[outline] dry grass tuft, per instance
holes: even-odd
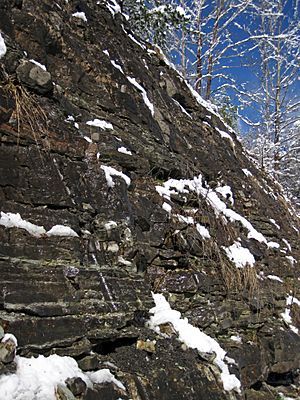
[[[35,95],[31,93],[24,87],[19,84],[17,84],[11,79],[9,77],[3,87],[4,91],[11,97],[15,103],[15,109],[11,118],[13,123],[15,119],[16,128],[18,137],[18,145],[20,141],[21,132],[28,132],[35,142],[39,149],[49,150],[50,146],[48,140],[48,119],[45,112],[38,102]]]

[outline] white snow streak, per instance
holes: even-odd
[[[179,340],[187,345],[188,347],[198,349],[198,351],[208,353],[215,353],[216,355],[214,362],[221,370],[221,378],[223,382],[223,386],[226,391],[235,390],[239,391],[241,386],[240,382],[234,374],[230,374],[228,367],[224,360],[225,360],[226,352],[221,347],[216,340],[207,335],[192,325],[188,323],[187,318],[181,318],[181,313],[171,308],[169,303],[162,294],[152,294],[156,306],[149,311],[154,315],[150,317],[149,323],[149,327],[159,333],[159,325],[169,322],[171,323],[178,334]]]
[[[1,34],[0,32],[0,59],[6,54],[7,50],[4,39]]]
[[[143,100],[145,104],[148,108],[150,110],[152,117],[154,114],[154,107],[152,103],[150,101],[145,90],[136,80],[137,79],[127,76],[128,81],[138,89],[142,94]]]

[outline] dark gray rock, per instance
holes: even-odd
[[[65,382],[68,388],[73,394],[75,396],[83,396],[85,393],[87,389],[87,385],[86,384],[80,377],[75,377],[77,378],[68,378]]]

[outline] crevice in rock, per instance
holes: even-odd
[[[118,338],[114,340],[108,341],[104,341],[96,345],[93,349],[93,351],[101,355],[107,355],[114,352],[119,348],[123,347],[127,347],[131,346],[137,342],[137,337],[124,337],[122,338]]]
[[[289,371],[285,373],[280,373],[270,372],[266,380],[267,384],[274,387],[281,386],[288,386],[292,384],[294,384],[294,380],[297,375],[299,375],[299,373],[295,373],[294,371]]]

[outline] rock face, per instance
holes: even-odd
[[[297,330],[300,326],[299,259],[299,221],[276,183],[259,171],[249,159],[233,132],[227,128],[215,111],[194,95],[184,81],[168,64],[159,50],[137,40],[130,31],[125,19],[110,2],[30,0],[16,1],[2,0],[0,4],[0,28],[8,50],[0,61],[0,138],[0,205],[0,327],[18,337],[20,356],[57,354],[75,357],[82,369],[92,370],[114,364],[114,372],[123,383],[130,399],[219,399],[277,399],[279,391],[297,397],[300,362],[300,338]],[[161,336],[148,328],[149,311],[153,306],[151,291],[164,293],[173,308],[180,311],[189,322],[217,340],[235,361],[230,368],[241,381],[241,392],[225,391],[211,354],[201,354],[183,345],[169,325]],[[121,397],[110,384],[97,391],[89,389],[84,396],[88,399],[116,399]],[[77,12],[84,13],[86,20],[72,15]],[[70,391],[62,387],[61,397]]]

